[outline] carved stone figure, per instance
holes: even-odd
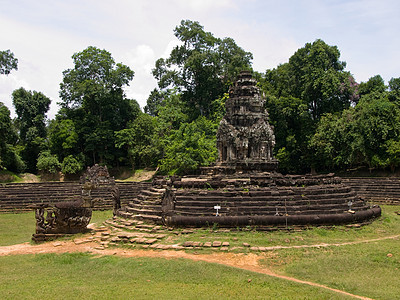
[[[33,240],[40,241],[51,239],[60,235],[77,233],[85,231],[91,219],[94,200],[91,194],[92,190],[97,188],[101,185],[105,185],[109,186],[114,202],[114,212],[120,208],[120,196],[118,187],[115,184],[114,178],[110,176],[107,167],[96,165],[88,169],[80,179],[81,187],[81,195],[73,201],[67,202],[60,202],[53,205],[37,205],[35,214],[36,220],[36,234],[33,235]]]

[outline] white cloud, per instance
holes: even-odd
[[[126,58],[123,63],[129,66],[135,72],[135,76],[133,80],[129,86],[125,88],[125,90],[127,97],[137,100],[142,108],[146,105],[146,101],[149,94],[152,89],[154,89],[156,83],[151,74],[151,71],[154,66],[155,59],[156,59],[154,50],[150,46],[146,45],[139,45],[125,55]]]
[[[139,45],[125,55],[124,63],[128,65],[131,69],[135,71],[135,76],[130,86],[125,88],[126,95],[130,98],[137,100],[142,108],[146,105],[147,99],[152,90],[157,87],[157,82],[152,74],[152,70],[155,66],[156,60],[161,57],[168,58],[171,52],[174,47],[180,44],[179,40],[175,39],[167,43],[164,51],[158,55],[155,52],[149,45]]]
[[[233,7],[234,5],[234,1],[228,0],[179,0],[175,0],[175,2],[179,5],[184,8],[190,8],[191,10],[204,12],[205,11],[229,7]]]
[[[137,72],[150,73],[152,68],[153,68],[155,59],[155,55],[154,51],[150,46],[146,45],[140,45],[127,54],[127,61],[129,65],[130,66]]]

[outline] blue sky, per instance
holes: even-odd
[[[161,57],[166,57],[177,43],[172,30],[184,19],[197,21],[217,37],[231,37],[244,49],[253,53],[253,68],[261,72],[286,62],[295,51],[306,43],[320,38],[330,45],[337,45],[341,53],[341,59],[347,62],[347,70],[353,74],[358,83],[380,73],[386,82],[393,77],[400,77],[400,60],[398,56],[400,47],[400,1],[396,0],[320,0],[287,0],[111,0],[35,0],[0,0],[0,50],[10,49],[19,60],[19,69],[8,76],[0,76],[0,101],[4,103],[13,111],[11,93],[19,87],[42,92],[53,100],[49,115],[52,119],[57,111],[58,92],[63,70],[73,67],[71,55],[93,45],[111,52],[115,60],[131,67],[135,72],[135,77],[126,91],[127,96],[137,100],[143,108],[150,91],[157,85],[151,73],[155,60]]]

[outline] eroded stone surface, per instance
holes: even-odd
[[[219,126],[217,134],[218,161],[217,166],[226,167],[229,169],[233,168],[235,172],[240,170],[249,171],[268,171],[275,170],[278,165],[277,160],[273,156],[273,148],[275,145],[275,137],[273,132],[273,128],[268,122],[268,114],[264,106],[264,101],[254,79],[250,72],[243,71],[229,91],[229,97],[226,101],[226,113]]]

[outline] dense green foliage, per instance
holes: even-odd
[[[54,174],[58,172],[61,168],[61,165],[56,155],[52,155],[49,151],[44,151],[39,154],[39,156],[37,160],[37,170],[42,171]]]
[[[63,174],[76,174],[82,170],[83,168],[82,163],[78,160],[72,155],[71,155],[64,157],[64,158],[61,165],[61,170]]]
[[[16,122],[19,133],[19,143],[21,147],[21,155],[26,165],[28,171],[35,172],[37,160],[39,153],[47,148],[46,141],[47,134],[46,123],[46,114],[49,109],[51,101],[50,99],[40,92],[33,91],[28,91],[23,88],[15,90],[12,94],[13,102],[17,115]]]
[[[141,111],[137,102],[126,98],[123,91],[123,87],[129,84],[135,74],[130,68],[120,63],[116,63],[109,52],[93,47],[88,48],[73,55],[74,67],[63,72],[63,81],[60,86],[61,109],[52,128],[50,142],[52,149],[62,161],[67,155],[83,155],[85,165],[99,163],[114,166],[126,153],[115,147],[115,132],[126,128],[129,122],[135,119]]]
[[[46,114],[51,101],[41,93],[27,91],[21,87],[12,94],[17,116],[16,120],[10,120],[10,113],[4,105],[0,105],[0,168],[18,172],[25,168],[29,171],[61,169],[64,174],[78,174],[87,166],[99,163],[111,167],[128,166],[132,168],[157,168],[161,173],[178,174],[197,172],[198,168],[214,162],[217,155],[215,134],[225,110],[228,89],[241,69],[251,70],[252,54],[239,47],[232,38],[217,38],[197,22],[183,19],[173,32],[180,42],[167,57],[156,60],[153,74],[159,86],[150,93],[143,113],[136,101],[125,97],[124,89],[134,77],[134,71],[121,63],[116,63],[108,51],[91,46],[72,56],[74,67],[64,71],[60,89],[61,107],[55,118],[46,123]],[[253,72],[265,97],[270,122],[274,127],[276,139],[274,154],[279,160],[281,172],[295,173],[336,171],[362,167],[395,171],[400,165],[400,78],[392,78],[387,86],[380,75],[373,76],[366,82],[357,83],[350,72],[345,70],[346,62],[341,61],[339,49],[318,39],[299,49],[284,63],[263,73]],[[0,66],[2,75],[17,67],[17,61],[9,50],[1,53]],[[46,154],[38,161],[39,153]]]
[[[6,75],[10,74],[11,70],[15,69],[16,71],[18,68],[18,59],[14,57],[14,54],[9,50],[5,50],[7,51],[0,51],[0,74],[4,74]]]
[[[193,122],[199,116],[211,117],[213,113],[211,103],[216,99],[224,94],[228,89],[229,85],[240,71],[244,69],[250,69],[252,54],[237,46],[234,40],[230,38],[223,39],[214,37],[212,33],[204,31],[203,27],[199,23],[188,20],[182,20],[179,26],[175,28],[174,33],[181,43],[173,49],[167,59],[160,58],[156,63],[153,73],[158,82],[159,87],[162,91],[166,91],[170,88],[176,88],[180,94],[185,107],[185,111]],[[160,94],[154,91],[147,106],[148,110],[155,114],[154,103],[160,102]]]
[[[0,170],[4,169],[16,172],[19,172],[23,170],[25,166],[24,163],[18,153],[17,148],[18,135],[13,123],[10,117],[10,111],[4,104],[0,102]]]
[[[389,94],[383,90],[370,89],[370,93],[362,96],[358,104],[354,107],[348,109],[339,114],[328,114],[323,117],[319,123],[315,134],[312,138],[310,143],[319,159],[314,161],[319,168],[326,169],[339,169],[346,167],[367,166],[370,168],[383,168],[390,167],[393,172],[400,164],[399,158],[400,150],[400,110],[397,103],[389,100]],[[371,78],[374,81],[376,77]]]
[[[115,132],[115,137],[116,147],[126,149],[128,156],[129,163],[134,169],[142,167],[156,167],[160,156],[160,143],[159,139],[156,135],[157,122],[156,118],[144,113],[140,113],[136,119],[128,125],[128,128]]]
[[[324,114],[339,112],[355,104],[358,100],[357,85],[349,72],[344,71],[346,63],[339,60],[340,53],[336,46],[330,46],[321,40],[317,40],[312,43],[308,43],[289,58],[289,62],[281,65],[274,69],[266,71],[265,75],[261,79],[261,86],[267,96],[267,108],[271,117],[271,122],[275,127],[276,140],[277,144],[275,150],[276,155],[279,160],[282,171],[291,172],[308,172],[313,165],[316,158],[314,154],[310,149],[309,141],[314,134],[318,123]]]

